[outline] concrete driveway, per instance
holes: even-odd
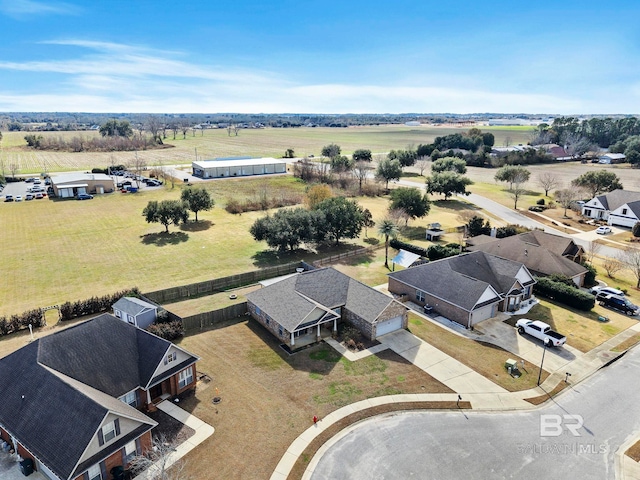
[[[612,233],[608,235],[597,234],[595,230],[570,235],[570,237],[574,239],[578,239],[586,241],[593,241],[605,239],[610,236],[616,234],[621,233],[628,232],[628,229],[624,229],[619,227],[610,226]]]
[[[526,360],[535,365],[540,364],[544,348],[541,341],[531,336],[518,334],[516,329],[505,323],[498,317],[481,322],[473,328],[484,335],[477,340],[486,341],[496,345]],[[561,369],[569,363],[583,355],[583,353],[576,349],[565,344],[564,346],[557,348],[548,348],[544,360],[545,370],[550,371],[556,371]]]
[[[458,393],[507,393],[507,391],[465,365],[405,330],[399,330],[377,338],[380,342],[427,373],[453,390]]]

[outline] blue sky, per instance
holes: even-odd
[[[482,112],[583,114],[594,113],[640,113],[640,2],[616,0],[607,1],[465,1],[397,0],[384,2],[352,0],[332,1],[248,1],[196,0],[177,2],[137,0],[100,2],[21,0],[0,0],[0,111],[164,112],[333,113],[473,113]]]

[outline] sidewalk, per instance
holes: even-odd
[[[483,377],[492,387],[492,391],[487,393],[471,391],[461,394],[462,400],[470,402],[474,411],[499,411],[532,409],[539,408],[525,401],[525,399],[546,395],[565,380],[567,372],[571,373],[569,384],[574,385],[580,382],[623,354],[625,352],[614,352],[610,350],[640,331],[640,323],[620,333],[589,352],[570,362],[554,372],[538,387],[518,392],[496,391],[494,384]],[[393,395],[368,399],[340,408],[307,429],[292,443],[281,459],[272,475],[270,480],[286,480],[295,463],[304,450],[318,435],[338,421],[355,412],[380,405],[401,402],[454,401],[458,399],[458,392],[454,394],[413,394]],[[624,451],[638,439],[634,436],[616,452],[616,462],[622,478],[637,478],[638,465],[624,457]],[[315,455],[308,467],[312,469],[322,455]],[[407,349],[410,351],[422,347],[415,345]]]

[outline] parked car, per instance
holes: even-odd
[[[13,196],[11,195],[6,195],[4,201],[5,202],[13,202],[14,200]]]
[[[633,315],[637,315],[639,313],[639,307],[630,302],[627,298],[621,296],[603,293],[598,293],[596,296],[596,300],[600,306],[603,306],[618,310],[630,316]]]
[[[42,183],[40,179],[34,179],[33,182],[35,185],[41,185],[41,183]]]
[[[33,200],[35,195],[27,193],[25,197],[25,201]]]
[[[608,234],[612,232],[611,228],[607,226],[601,226],[596,229],[596,234],[600,234],[604,235]]]
[[[86,200],[93,199],[93,196],[85,193],[81,193],[76,196],[77,201],[78,200]]]
[[[41,193],[36,193],[35,195],[35,199],[43,199],[45,194]]]
[[[544,342],[548,340],[547,346],[559,347],[566,343],[566,337],[557,332],[553,331],[548,324],[540,321],[535,321],[523,318],[516,322],[516,327],[520,334],[528,334],[543,341]]]
[[[596,286],[593,287],[589,289],[590,294],[597,295],[598,293],[602,293],[611,294],[623,297],[625,296],[624,292],[620,290],[616,289],[612,287]]]
[[[17,202],[21,202],[23,199],[21,195],[17,195],[15,198],[16,203]]]
[[[26,179],[25,182],[28,183],[33,183],[35,179],[36,178],[30,177]]]

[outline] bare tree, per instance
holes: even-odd
[[[138,133],[140,140],[142,140],[145,130],[145,124],[144,122],[140,122],[136,124],[135,128],[138,132]]]
[[[593,146],[590,140],[583,136],[575,133],[566,132],[562,135],[561,142],[563,145],[566,152],[573,158],[580,157],[587,152],[593,149]]]
[[[529,171],[523,170],[522,171],[516,172],[512,178],[512,183],[511,188],[509,193],[511,198],[514,200],[514,209],[517,209],[517,204],[522,195],[524,195],[526,191],[524,185],[528,179],[529,175]]]
[[[510,146],[512,142],[512,138],[510,136],[506,136],[503,142],[503,146],[505,147],[509,147]]]
[[[640,288],[640,249],[632,247],[628,247],[624,252],[624,263],[628,269],[632,270],[631,271],[637,279],[636,288]]]
[[[548,196],[549,191],[555,188],[559,185],[559,179],[554,173],[550,172],[543,172],[537,176],[537,182],[539,186],[543,188],[545,192],[545,196]]]
[[[397,225],[400,227],[403,222],[404,226],[406,228],[410,219],[409,215],[402,209],[398,208],[396,209],[389,210],[387,217],[393,221]]]
[[[368,174],[372,169],[369,162],[363,161],[359,161],[361,162],[357,162],[352,172],[354,176],[359,182],[359,194],[362,195],[362,186],[366,181]]]
[[[172,129],[173,135],[173,140],[177,139],[176,138],[177,133],[180,129],[180,127],[178,123],[177,122],[173,122],[170,126],[171,131]]]
[[[183,135],[183,139],[186,139],[186,134],[190,127],[190,123],[188,119],[182,119],[180,122],[180,129]]]
[[[231,135],[233,132],[235,136],[238,136],[239,128],[240,127],[236,124],[230,124],[227,128],[228,132],[228,136],[232,136]]]
[[[129,463],[131,470],[137,474],[145,472],[144,477],[147,480],[187,480],[184,471],[186,464],[176,453],[176,444],[168,440],[164,433],[153,438],[152,445],[150,449],[142,454],[134,457]]]
[[[415,165],[419,170],[420,172],[420,176],[424,176],[424,172],[428,167],[430,162],[429,157],[422,156],[417,159]]]
[[[17,173],[19,170],[19,165],[16,163],[10,163],[9,166],[9,171],[11,172],[11,176],[14,178],[15,178]]]
[[[589,241],[585,249],[585,261],[592,265],[594,257],[598,255],[598,254],[602,248],[602,244],[594,241]]]
[[[609,278],[614,278],[615,274],[624,269],[625,267],[624,262],[617,258],[606,257],[603,262],[603,266]]]
[[[138,152],[135,152],[135,156],[131,164],[131,168],[135,174],[135,179],[137,187],[139,188],[139,178],[141,177],[142,173],[146,168],[146,163],[142,157],[138,155]]]
[[[146,126],[148,130],[151,134],[155,142],[159,144],[163,143],[161,134],[159,133],[164,129],[164,124],[159,117],[155,116],[156,115],[152,115],[147,117],[146,122]]]
[[[552,136],[550,132],[536,128],[531,131],[529,138],[529,142],[532,146],[548,144],[551,143]]]
[[[580,196],[579,190],[574,187],[570,185],[566,188],[562,189],[555,192],[554,196],[556,200],[564,209],[564,217],[567,218],[567,209],[571,208],[572,205]]]

